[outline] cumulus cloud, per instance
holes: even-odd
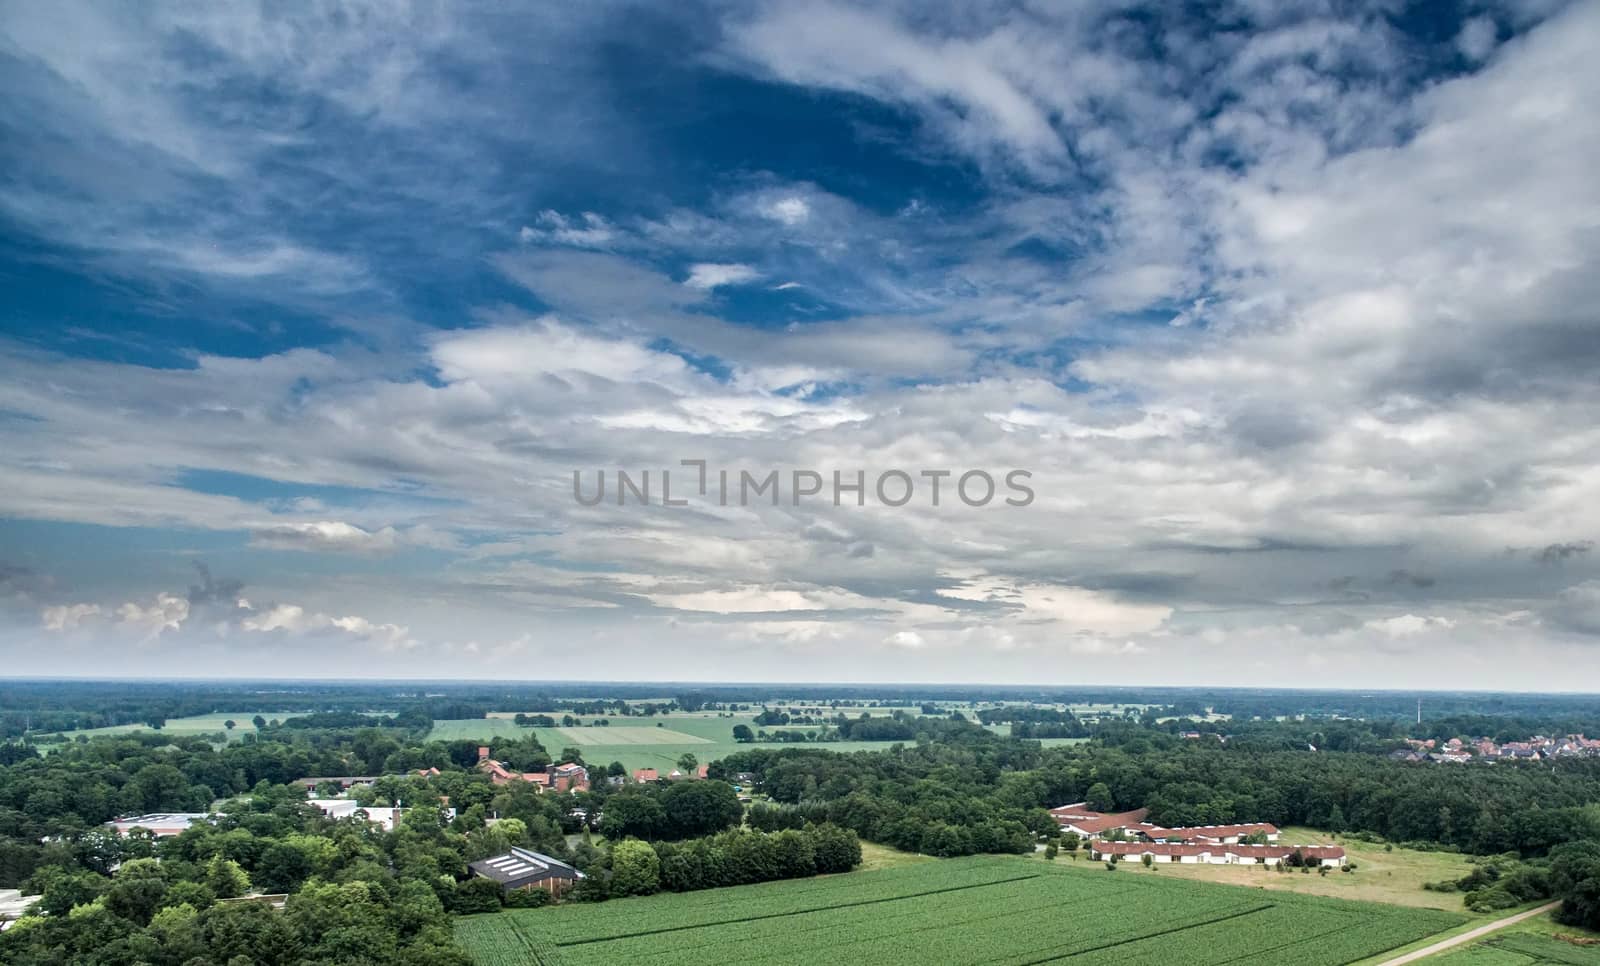
[[[94,604],[78,603],[80,604],[50,606],[43,609],[41,619],[44,629],[57,632],[77,629],[85,619],[98,616],[102,613],[101,608]]]
[[[1393,660],[1397,682],[1502,672],[1495,646],[1559,656],[1591,643],[1596,524],[1596,225],[1595,5],[1511,18],[1496,10],[1420,44],[1374,12],[1249,12],[1223,37],[1175,6],[1132,24],[1117,8],[1077,5],[947,13],[827,2],[736,9],[691,64],[795,87],[842,119],[875,165],[860,178],[715,169],[686,190],[668,174],[627,184],[628,151],[598,151],[586,132],[615,129],[622,148],[649,140],[595,103],[581,77],[542,111],[460,96],[457,80],[564,76],[448,11],[416,12],[384,41],[363,20],[290,12],[273,37],[330,36],[309,60],[258,47],[257,13],[32,12],[6,20],[6,42],[37,57],[9,68],[25,173],[0,194],[0,210],[41,246],[63,246],[161,305],[196,286],[222,301],[206,318],[260,319],[259,301],[289,301],[317,323],[204,339],[237,355],[119,345],[113,354],[40,338],[0,343],[0,515],[38,525],[94,525],[129,558],[147,531],[249,539],[242,562],[281,579],[261,593],[203,572],[186,594],[165,592],[134,565],[101,594],[32,581],[17,623],[74,639],[352,641],[473,661],[530,661],[557,640],[629,671],[793,676],[794,658],[886,679],[916,673],[1038,680],[1040,654],[1070,654],[1076,673],[1111,680],[1138,654],[1153,674],[1361,684],[1375,659]],[[579,506],[572,471],[674,471],[687,459],[738,470],[1031,469],[1039,500],[1017,512],[928,505]],[[41,539],[29,567],[73,585],[69,553]],[[494,153],[532,115],[566,136]],[[325,116],[350,138],[328,154],[294,120]],[[172,38],[206,46],[205,85],[191,83]],[[1135,29],[1185,56],[1158,65],[1125,43]],[[264,77],[286,98],[281,113],[234,97]],[[569,39],[593,23],[577,11],[548,30]]]

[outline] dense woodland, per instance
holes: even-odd
[[[883,739],[883,751],[835,755],[823,744],[744,751],[711,764],[713,779],[753,772],[770,801],[745,810],[727,781],[607,787],[569,796],[541,794],[521,782],[497,787],[476,771],[477,741],[429,742],[424,702],[456,702],[430,693],[378,717],[354,713],[396,695],[352,688],[232,743],[146,732],[66,742],[44,752],[27,741],[0,742],[0,885],[43,895],[38,912],[0,937],[0,961],[243,966],[247,963],[460,963],[448,930],[450,916],[497,909],[506,901],[496,885],[469,877],[465,864],[521,844],[570,861],[588,875],[568,901],[738,884],[849,869],[860,861],[859,839],[938,856],[1026,851],[1057,833],[1046,808],[1079,799],[1101,809],[1151,808],[1151,820],[1172,825],[1266,820],[1484,856],[1466,881],[1437,884],[1486,909],[1544,895],[1561,896],[1565,921],[1600,927],[1600,759],[1444,767],[1391,761],[1383,753],[1418,728],[1398,718],[1230,722],[1228,741],[1177,737],[1200,723],[1149,710],[1091,726],[1062,711],[992,708],[985,721],[1086,731],[1093,740],[1061,748],[1001,735],[930,703],[923,712],[826,719],[861,740]],[[291,779],[352,774],[388,776],[354,793],[363,804],[413,806],[393,833],[358,819],[330,820],[308,805]],[[114,816],[161,810],[203,811],[216,806],[222,817],[171,839],[118,838],[101,827]],[[1562,706],[1545,719],[1529,712],[1459,719],[1436,728],[1518,736],[1582,719],[1582,709]],[[540,770],[555,760],[581,760],[580,748],[550,752],[528,733],[492,741],[492,755],[521,770]],[[233,898],[254,893],[289,893],[284,910]],[[685,690],[686,703],[723,700]],[[68,713],[40,702],[31,715]],[[621,768],[588,762],[597,777]],[[53,700],[82,699],[72,686]]]

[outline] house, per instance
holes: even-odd
[[[582,765],[574,763],[567,763],[556,766],[550,770],[548,786],[559,792],[587,790],[590,786],[589,774],[586,768]]]
[[[661,779],[656,769],[638,769],[633,772],[633,780],[637,783],[657,782]]]
[[[543,790],[562,792],[584,791],[590,789],[590,781],[587,769],[581,764],[565,763],[543,772],[517,772],[507,768],[504,764],[489,757],[490,751],[489,746],[479,746],[478,769],[489,774],[493,784],[503,785],[513,781],[524,781],[538,786]]]
[[[1086,803],[1080,802],[1051,809],[1050,813],[1063,832],[1073,832],[1083,839],[1095,838],[1112,831],[1141,823],[1148,813],[1148,808],[1143,808],[1121,813],[1103,813],[1088,809]]]
[[[536,888],[543,888],[557,896],[585,876],[571,865],[544,854],[521,848],[512,848],[508,853],[469,864],[468,868],[476,875],[496,881],[506,892]]]
[[[171,837],[181,834],[197,822],[207,821],[210,817],[209,813],[151,813],[142,815],[118,819],[103,824],[113,829],[121,836],[126,836],[135,828],[144,829],[158,838]]]

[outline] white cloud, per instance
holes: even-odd
[[[890,634],[883,642],[891,647],[907,649],[919,649],[926,646],[926,641],[919,633],[909,630],[901,630]]]
[[[117,611],[117,618],[120,623],[142,629],[148,637],[158,636],[164,632],[179,630],[190,615],[190,602],[184,598],[170,593],[159,593],[153,602],[147,605],[132,601],[123,603]]]
[[[758,209],[762,216],[788,226],[796,226],[807,221],[811,213],[811,207],[804,198],[797,196],[780,196],[763,201]],[[787,283],[783,288],[797,283]]]
[[[342,552],[362,554],[385,554],[393,551],[397,547],[398,535],[392,526],[373,532],[337,520],[305,523],[284,523],[261,527],[252,532],[251,541],[253,545],[274,549],[299,550],[317,552]]]
[[[738,264],[725,264],[701,263],[691,266],[690,275],[684,283],[687,287],[704,290],[711,290],[719,287],[742,284],[759,278],[761,274],[748,265]]]
[[[540,213],[534,226],[523,225],[518,232],[519,240],[526,244],[538,242],[584,248],[604,248],[618,238],[618,233],[604,217],[594,212],[584,212],[576,218],[570,218],[551,209]]]
[[[1369,629],[1393,638],[1406,638],[1436,630],[1449,630],[1455,626],[1453,621],[1441,617],[1406,614],[1399,616],[1369,621],[1364,626]]]
[[[102,614],[101,608],[95,604],[81,604],[49,606],[42,610],[42,624],[46,630],[58,632],[77,629],[84,620]]]

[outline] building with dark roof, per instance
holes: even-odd
[[[543,888],[558,896],[584,875],[572,866],[548,855],[521,848],[512,848],[508,853],[469,864],[469,869],[476,875],[496,881],[506,892],[534,888]]]

